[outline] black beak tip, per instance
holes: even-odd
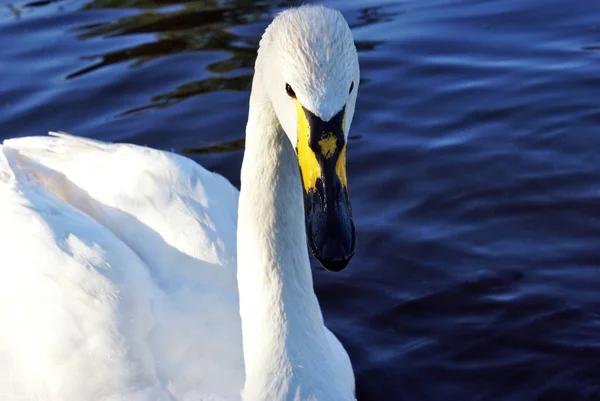
[[[346,247],[339,246],[341,244],[328,242],[321,245],[318,252],[315,252],[315,248],[311,248],[311,252],[324,268],[329,271],[338,272],[344,269],[349,263],[354,254],[354,239],[350,245]]]
[[[350,257],[337,259],[329,258],[317,258],[320,263],[326,270],[334,272],[339,272],[345,268],[348,264],[353,255],[348,256]]]
[[[356,239],[354,226],[349,210],[347,214],[321,215],[317,218],[307,220],[308,234],[307,238],[310,252],[319,262],[327,271],[338,272],[344,269],[349,263],[355,252]],[[341,219],[322,218],[327,216],[332,217],[346,217]]]

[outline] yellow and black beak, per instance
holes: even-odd
[[[340,271],[346,266],[354,254],[356,241],[355,229],[347,187],[346,168],[346,143],[344,133],[345,107],[328,121],[324,121],[305,108],[296,100],[296,106],[298,118],[298,140],[296,148],[303,185],[307,241],[311,252],[327,270]]]

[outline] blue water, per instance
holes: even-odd
[[[336,1],[324,2],[341,10],[352,26],[359,51],[362,79],[348,153],[349,184],[358,235],[357,254],[347,269],[337,275],[315,269],[315,285],[329,327],[340,336],[354,363],[359,400],[556,401],[600,400],[600,2],[593,0],[494,0]],[[299,1],[47,0],[0,4],[0,138],[43,134],[52,129],[109,141],[124,141],[182,152],[238,184],[250,82],[257,43],[264,28],[278,11]]]

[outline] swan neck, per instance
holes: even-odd
[[[246,145],[242,169],[238,229],[238,280],[246,373],[245,400],[261,400],[268,396],[270,400],[288,399],[284,394],[295,391],[292,387],[305,374],[310,374],[311,364],[321,363],[326,349],[326,340],[321,312],[314,291],[306,240],[302,191],[296,153],[282,130],[263,85],[258,61],[253,82],[248,123],[246,130]]]

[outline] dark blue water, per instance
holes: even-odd
[[[315,283],[328,325],[342,339],[354,362],[359,400],[556,401],[600,400],[600,2],[593,0],[500,0],[336,1],[324,3],[342,10],[353,29],[360,56],[362,79],[348,153],[349,182],[359,239],[356,257],[344,272],[336,274],[315,270]],[[126,141],[184,153],[238,185],[253,60],[260,34],[278,10],[301,2],[142,0],[41,0],[0,4],[0,138],[43,134],[52,129],[109,141]]]

